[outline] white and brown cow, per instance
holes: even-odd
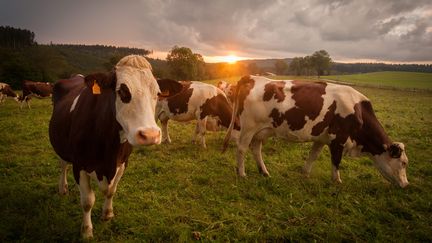
[[[29,102],[31,98],[31,97],[42,98],[51,97],[53,90],[53,85],[52,83],[44,82],[37,82],[26,80],[25,79],[22,83],[22,92],[23,94],[18,99],[21,103],[20,109],[22,107],[25,101],[27,105],[30,110],[30,106]]]
[[[354,156],[367,155],[374,161],[377,168],[385,178],[401,187],[407,186],[406,167],[408,163],[404,145],[400,143],[392,142],[377,119],[372,108],[370,101],[362,94],[350,87],[320,82],[308,82],[284,80],[271,80],[263,77],[247,76],[241,79],[236,90],[233,117],[238,116],[240,120],[240,135],[237,151],[238,174],[245,177],[244,157],[247,150],[250,146],[260,172],[265,175],[269,174],[262,159],[261,153],[262,141],[271,136],[283,137],[289,141],[300,142],[312,141],[313,145],[308,158],[304,166],[304,172],[308,176],[311,170],[312,164],[325,144],[329,146],[333,168],[332,173],[333,180],[341,182],[339,171],[339,164],[344,153]],[[226,137],[224,150],[229,142]],[[230,128],[226,136],[229,136]]]
[[[180,82],[168,79],[160,79],[158,82],[161,92],[157,106],[157,118],[161,121],[162,129],[162,142],[166,142],[170,143],[171,141],[168,131],[168,123],[169,119],[182,122],[197,120],[196,128],[192,140],[194,143],[197,137],[199,137],[201,146],[206,147],[205,137],[207,118],[210,117],[215,118],[219,124],[227,128],[230,124],[232,109],[223,92],[219,89],[212,85],[195,81],[184,81]]]
[[[224,92],[231,104],[234,102],[234,94],[236,87],[236,85],[229,83],[225,81],[219,81],[216,86],[216,87],[220,89]]]
[[[7,98],[5,97],[11,97],[18,101],[18,97],[17,95],[8,84],[4,83],[0,83],[0,103],[5,102],[3,101]]]
[[[68,80],[60,80],[54,85],[53,100],[54,106],[49,128],[50,141],[56,153],[60,156],[62,172],[60,177],[59,190],[61,194],[67,194],[67,185],[66,176],[68,163],[72,163],[74,177],[79,186],[83,216],[83,221],[81,232],[84,238],[92,238],[91,210],[96,199],[90,185],[90,178],[96,179],[100,189],[105,197],[102,214],[104,220],[110,219],[114,216],[113,212],[112,201],[118,183],[124,171],[133,145],[151,145],[160,143],[160,130],[156,123],[154,116],[159,88],[155,79],[152,74],[150,65],[144,57],[136,55],[131,55],[123,58],[118,62],[113,72],[108,74],[101,73],[85,76],[76,76]]]

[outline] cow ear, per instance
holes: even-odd
[[[395,158],[400,158],[402,154],[402,148],[398,145],[400,144],[395,143],[391,144],[391,145],[387,147],[387,151],[388,151],[390,157]]]
[[[103,91],[101,90],[106,90],[110,89],[113,90],[115,89],[116,81],[116,77],[115,72],[112,72],[108,74],[102,73],[98,73],[87,75],[85,78],[85,82],[88,87],[92,90],[93,94],[99,94]]]
[[[158,95],[159,97],[164,98],[169,97],[175,95],[179,93],[183,90],[183,85],[179,82],[175,80],[167,79],[158,79],[157,82],[159,87],[161,91]]]

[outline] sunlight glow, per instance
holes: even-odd
[[[240,61],[240,58],[234,55],[230,55],[226,56],[222,57],[222,58],[224,61],[225,62],[230,63],[228,64],[233,64],[237,62],[239,59]]]

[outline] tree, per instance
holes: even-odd
[[[300,76],[302,73],[303,66],[302,68],[303,62],[303,57],[294,57],[291,62],[289,66],[289,68],[295,75]]]
[[[254,75],[260,73],[260,69],[257,65],[257,64],[253,62],[253,63],[248,64],[247,69],[248,67],[249,74]]]
[[[329,72],[331,67],[331,63],[332,61],[328,52],[324,50],[319,50],[321,51],[317,51],[312,55],[311,59],[313,67],[314,68],[316,72],[318,77],[324,75],[325,70],[326,71]]]
[[[200,54],[193,53],[191,49],[186,47],[182,47],[174,46],[168,54],[167,57],[167,62],[173,77],[180,80],[195,80],[200,79],[204,77],[205,67],[204,69],[205,64],[204,60]]]
[[[277,60],[275,63],[275,67],[277,75],[278,74],[283,75],[285,71],[288,67],[287,63],[283,60]]]

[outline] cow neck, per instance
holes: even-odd
[[[355,105],[360,107],[355,109],[357,113],[359,109],[362,113],[363,124],[361,128],[354,137],[354,139],[358,144],[363,146],[362,152],[366,152],[372,155],[378,155],[384,153],[385,151],[384,145],[390,145],[391,141],[376,117],[371,104],[368,100]]]

